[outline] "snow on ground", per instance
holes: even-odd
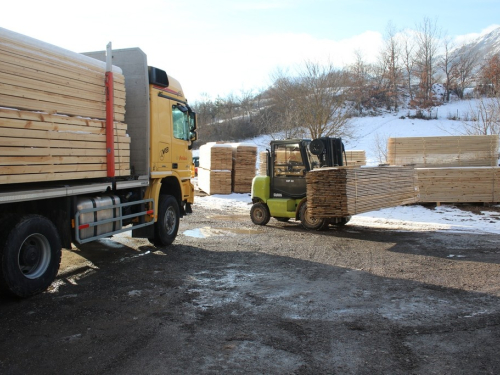
[[[347,150],[365,150],[367,157],[367,166],[376,166],[381,162],[377,155],[377,137],[385,143],[391,137],[446,136],[463,134],[463,123],[459,120],[449,120],[453,117],[464,118],[464,114],[477,107],[474,100],[468,101],[457,101],[431,109],[432,120],[413,119],[408,118],[409,110],[404,110],[375,117],[369,117],[353,118],[353,124],[356,130],[356,139],[344,141]],[[351,220],[348,226],[363,226],[390,230],[467,232],[500,234],[500,212],[482,211],[480,215],[457,208],[451,205],[447,205],[431,208],[416,205],[414,206],[402,206],[356,215]],[[247,194],[233,194],[229,195],[216,195],[204,197],[196,197],[195,204],[233,211],[249,211],[251,206],[251,197]],[[259,153],[269,147],[271,136],[261,136],[254,139],[244,141],[245,144],[253,144],[257,146]],[[411,111],[410,115],[414,115],[415,111]]]
[[[500,234],[500,212],[482,211],[480,215],[465,211],[450,205],[444,205],[432,208],[428,208],[417,205],[396,207],[365,213],[353,216],[347,227],[354,229],[358,226],[380,229],[410,231],[442,231],[466,233],[481,233]],[[211,208],[215,208],[232,212],[245,213],[249,214],[251,206],[251,198],[249,194],[238,194],[234,193],[229,195],[215,195],[195,198],[195,205]],[[192,209],[196,211],[196,206]],[[247,220],[251,220],[249,215]]]

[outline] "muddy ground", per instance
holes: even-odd
[[[0,374],[392,374],[500,374],[500,237],[495,235],[380,230],[350,225],[325,232],[307,232],[297,222],[281,223],[273,220],[265,227],[253,226],[246,211],[224,212],[195,205],[193,215],[183,219],[177,240],[171,247],[155,249],[148,242],[123,237],[64,252],[61,272],[49,292],[21,301],[0,296]]]

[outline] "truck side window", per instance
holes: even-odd
[[[187,109],[184,112],[181,107],[177,105],[172,105],[173,127],[173,134],[174,138],[184,140],[189,140],[190,138],[189,121]]]

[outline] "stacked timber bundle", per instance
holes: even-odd
[[[421,168],[417,169],[420,194],[419,202],[447,202],[451,203],[478,202],[500,202],[500,167],[465,167],[463,168]]]
[[[318,218],[344,217],[385,208],[414,203],[418,201],[418,188],[415,170],[411,167],[386,167],[352,168],[337,167],[314,170],[306,174],[307,192],[307,201],[312,216]]]
[[[267,151],[261,151],[259,154],[259,162],[258,175],[262,176],[266,176],[267,174]]]
[[[364,150],[346,150],[345,153],[346,160],[347,166],[362,166],[366,165],[366,154]]]
[[[208,143],[201,146],[199,150],[198,184],[199,188],[207,194],[230,194],[232,189],[232,146],[229,144]]]
[[[412,164],[416,167],[457,167],[480,166],[496,166],[498,162],[499,135],[485,135],[483,136],[454,136],[432,137],[421,137],[389,138],[388,143],[388,163],[392,165],[403,165]]]
[[[232,191],[236,193],[248,193],[251,191],[252,181],[256,174],[257,147],[251,145],[239,144],[232,144],[232,157],[233,161],[232,168]]]
[[[0,108],[0,147],[0,183],[15,183],[49,181],[106,177],[105,86],[105,64],[94,59],[0,28]],[[122,123],[125,111],[125,95],[124,78],[119,68],[114,67],[114,120],[116,176],[130,175],[129,164],[130,139],[126,134],[126,125]]]

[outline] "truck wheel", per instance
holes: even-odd
[[[311,230],[326,230],[329,224],[328,220],[322,219],[316,219],[311,216],[307,206],[307,202],[305,202],[300,209],[299,215],[302,226],[306,229]]]
[[[270,213],[268,207],[263,203],[258,202],[260,203],[255,203],[251,208],[250,215],[252,222],[257,225],[261,225],[263,226],[267,224],[269,222],[270,218]]]
[[[155,226],[155,239],[151,242],[158,246],[168,246],[176,239],[180,221],[180,209],[177,200],[172,195],[161,195],[158,210],[158,219],[154,226]]]
[[[2,237],[3,242],[0,249],[0,290],[21,297],[28,297],[39,293],[47,289],[54,280],[59,269],[61,258],[61,243],[57,230],[52,222],[43,216],[35,215],[30,215],[22,218],[6,232],[6,237]]]

